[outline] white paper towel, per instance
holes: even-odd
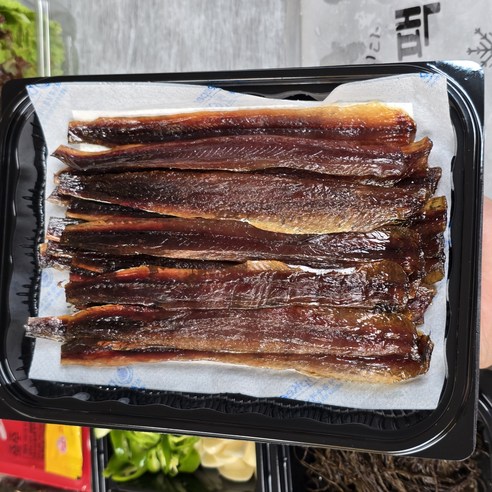
[[[50,341],[37,339],[29,378],[68,382],[111,385],[196,393],[240,393],[256,397],[283,397],[304,401],[366,409],[434,409],[437,405],[445,377],[444,334],[445,326],[446,280],[438,284],[438,293],[426,314],[423,332],[430,333],[435,345],[429,372],[413,380],[391,385],[361,384],[302,376],[293,371],[277,371],[203,362],[171,362],[156,364],[142,364],[116,368],[64,367],[60,365],[60,344]],[[53,83],[28,86],[28,92],[42,126],[49,154],[59,145],[66,142],[67,126],[76,113],[78,117],[93,117],[97,114],[153,114],[195,108],[314,104],[261,98],[225,91],[211,87],[157,83]],[[446,82],[443,77],[431,74],[413,74],[407,76],[391,77],[342,85],[333,91],[323,103],[379,100],[385,102],[411,103],[418,129],[416,137],[429,136],[434,144],[429,161],[430,166],[442,166],[443,174],[437,193],[447,195],[450,204],[451,177],[450,164],[456,146],[449,114]],[[42,276],[39,316],[64,314],[70,312],[60,283],[67,274],[46,268]],[[53,188],[53,175],[62,165],[51,156],[48,160],[46,191],[47,197]],[[63,209],[47,202],[45,216],[63,215]]]

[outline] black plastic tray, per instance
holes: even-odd
[[[70,77],[10,82],[4,89],[2,96],[3,117],[0,130],[0,204],[2,238],[0,256],[0,415],[10,418],[50,421],[93,426],[159,430],[163,432],[200,434],[319,446],[331,446],[442,458],[463,458],[471,453],[474,445],[477,403],[478,310],[481,232],[482,177],[483,75],[477,65],[446,62],[214,73],[168,74]],[[25,88],[27,84],[60,81],[162,81],[208,84],[251,94],[282,98],[323,99],[333,88],[342,83],[393,75],[419,72],[438,73],[447,77],[452,121],[456,134],[457,145],[453,168],[454,187],[451,214],[451,240],[446,347],[448,370],[439,405],[435,411],[366,411],[280,399],[261,399],[235,394],[210,395],[154,391],[30,380],[27,373],[32,355],[32,341],[24,337],[23,326],[28,316],[35,315],[39,274],[36,261],[36,248],[42,232],[45,150],[43,138]]]
[[[308,470],[301,463],[300,459],[304,454],[304,448],[289,446],[274,446],[268,456],[270,463],[269,468],[277,471],[276,475],[278,479],[277,488],[273,489],[279,492],[305,492],[314,488],[309,478]],[[489,492],[492,488],[492,370],[482,370],[480,376],[480,386],[478,408],[478,426],[477,433],[481,434],[485,450],[488,454],[477,458],[481,481],[477,492]]]
[[[299,459],[304,453],[304,448],[283,445],[265,444],[256,444],[257,462],[257,473],[255,479],[244,485],[231,483],[225,480],[219,481],[221,487],[215,492],[262,492],[304,492],[310,489],[310,480],[306,469],[301,463]],[[200,482],[207,479],[207,473],[215,477],[217,471],[202,469],[198,476],[191,477],[181,476],[176,478],[176,482],[150,477],[140,481],[126,484],[119,484],[103,477],[103,471],[108,461],[110,453],[108,439],[96,439],[92,436],[93,474],[93,492],[144,492],[148,490],[176,490],[172,487],[182,486],[186,491],[200,490]],[[484,456],[479,463],[481,474],[482,484],[478,492],[488,492],[492,487],[492,370],[482,370],[480,376],[478,411],[478,418],[479,426],[476,433],[481,433],[488,456]]]

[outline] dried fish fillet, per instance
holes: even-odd
[[[428,200],[423,208],[416,216],[412,217],[407,221],[406,225],[413,228],[419,232],[422,237],[427,236],[429,237],[436,236],[445,231],[447,224],[447,202],[446,197],[442,196],[433,197]]]
[[[356,267],[331,270],[311,271],[290,267],[278,261],[249,261],[241,265],[217,269],[200,269],[164,268],[144,266],[136,267],[68,283],[65,287],[67,301],[79,308],[96,304],[136,304],[171,309],[250,309],[294,305],[372,308],[378,307],[390,310],[403,310],[408,300],[409,284],[407,276],[398,264],[386,261],[363,264]]]
[[[95,220],[124,220],[130,217],[137,218],[141,217],[145,218],[152,217],[163,217],[159,214],[131,208],[88,200],[79,199],[72,197],[68,197],[65,204],[66,209],[65,213],[66,217],[88,221]]]
[[[329,355],[309,354],[305,355],[293,354],[237,353],[174,350],[146,349],[127,351],[114,351],[99,347],[95,341],[85,343],[75,342],[63,343],[61,350],[61,360],[64,365],[114,366],[139,363],[180,361],[178,362],[203,361],[242,365],[259,368],[281,370],[293,370],[311,377],[319,377],[348,380],[365,384],[376,383],[394,383],[414,378],[428,371],[433,345],[428,336],[420,335],[416,353],[408,356],[344,357]]]
[[[419,234],[424,254],[425,267],[424,269],[425,273],[422,279],[423,283],[432,284],[444,279],[445,269],[445,245],[444,234],[447,224],[447,202],[445,196],[431,198],[425,205],[422,211],[408,221],[409,226]]]
[[[427,284],[433,284],[443,279],[445,274],[445,259],[444,254],[443,256],[434,258],[425,258],[425,274],[422,279],[423,282]]]
[[[417,180],[389,188],[328,180],[321,180],[270,175],[227,172],[150,171],[112,174],[80,175],[65,171],[58,176],[58,194],[116,204],[153,212],[187,218],[226,219],[245,221],[258,228],[274,232],[301,234],[318,234],[357,231],[366,232],[388,224],[404,221],[421,210],[430,195],[429,180]]]
[[[342,141],[274,135],[238,135],[207,138],[196,140],[120,146],[105,151],[89,152],[63,145],[58,147],[53,155],[74,170],[94,173],[149,169],[217,170],[240,171],[252,171],[273,168],[287,168],[320,173],[335,176],[388,178],[399,178],[425,171],[428,157],[432,144],[428,138],[403,146],[377,143],[365,144],[355,141]]]
[[[287,263],[323,268],[333,268],[386,259],[400,264],[407,274],[417,276],[424,271],[423,254],[418,233],[407,228],[395,227],[375,230],[365,233],[349,233],[310,235],[281,234],[261,230],[239,221],[168,218],[132,219],[124,221],[96,221],[78,224],[64,219],[52,218],[48,224],[48,237],[59,244],[57,250],[59,254],[71,255],[75,252],[95,252],[113,257],[117,261],[120,256],[135,256],[136,266],[146,261],[145,256],[187,259],[243,262],[249,260],[278,260]]]
[[[405,315],[396,313],[377,313],[360,309],[292,306],[272,308],[237,310],[230,309],[212,310],[174,310],[156,309],[139,306],[105,305],[82,310],[73,315],[39,318],[29,318],[26,328],[28,336],[52,339],[64,342],[75,341],[96,340],[99,347],[114,350],[136,350],[146,348],[173,349],[245,353],[316,354],[370,357],[380,355],[395,355],[412,358],[417,354],[420,337],[414,324]]]
[[[139,143],[158,142],[179,139],[194,139],[213,136],[264,134],[322,138],[341,140],[353,139],[362,141],[391,142],[406,144],[413,142],[416,130],[415,122],[404,110],[376,102],[345,105],[321,105],[314,107],[253,108],[231,110],[226,108],[218,110],[202,110],[177,114],[158,116],[124,117],[103,117],[90,121],[70,121],[68,131],[68,140],[72,143],[86,142],[110,146]]]
[[[169,258],[146,255],[137,255],[131,256],[113,255],[91,251],[76,251],[72,249],[61,246],[59,242],[49,241],[40,246],[39,260],[41,268],[46,268],[53,267],[62,270],[70,270],[70,275],[75,274],[81,276],[93,275],[121,270],[144,265],[147,266],[155,266],[164,268],[209,269],[225,268],[237,264],[237,262],[225,261],[208,261],[191,259]]]
[[[414,294],[411,297],[408,303],[406,313],[409,318],[416,324],[422,324],[424,321],[424,314],[432,302],[436,293],[435,287],[429,284],[419,283]]]

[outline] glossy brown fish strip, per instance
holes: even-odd
[[[160,257],[147,255],[123,256],[113,255],[90,251],[78,251],[68,248],[63,247],[59,242],[49,241],[40,246],[40,250],[39,259],[41,268],[45,268],[52,267],[63,270],[68,270],[82,276],[93,275],[115,271],[144,265],[149,266],[156,266],[165,268],[210,269],[225,268],[236,264],[236,262],[226,261],[211,261]]]
[[[40,268],[56,268],[62,270],[69,269],[73,252],[61,247],[58,242],[48,241],[39,246],[38,257]]]
[[[291,108],[273,108],[202,110],[171,115],[139,117],[103,117],[90,121],[70,121],[68,131],[68,140],[72,143],[88,142],[110,146],[139,143],[158,142],[179,139],[194,139],[213,136],[262,134],[323,138],[341,140],[353,139],[362,141],[395,142],[401,144],[407,144],[413,141],[416,129],[415,122],[405,111],[379,103],[360,103],[345,106],[337,105],[320,105],[315,107]]]
[[[67,227],[81,225],[85,223],[80,220],[68,218],[52,217],[49,221],[45,236],[48,241],[58,242]]]
[[[251,171],[272,168],[287,168],[310,171],[335,176],[394,178],[400,178],[426,169],[428,156],[433,144],[428,138],[403,146],[375,143],[369,145],[356,141],[335,141],[331,140],[273,135],[236,135],[195,140],[120,146],[105,151],[89,152],[63,145],[57,148],[53,155],[74,170],[94,172],[110,172],[145,169],[222,170],[237,171]]]
[[[432,285],[420,284],[416,289],[415,295],[411,297],[408,303],[406,313],[413,322],[417,324],[422,324],[424,321],[424,316],[426,311],[432,302],[436,293],[436,289]]]
[[[429,195],[429,200],[436,192],[443,172],[441,167],[429,167],[426,173],[422,174],[416,174],[413,178],[414,183],[419,186],[426,183]],[[412,177],[407,177],[409,178],[405,178],[398,183],[399,186],[407,185],[412,181]]]
[[[420,227],[424,227],[432,233],[444,232],[446,228],[447,214],[447,201],[445,196],[440,196],[436,197],[433,197],[428,200],[422,210],[415,216],[410,218],[407,223],[409,226]]]
[[[432,284],[437,282],[443,279],[445,274],[445,258],[444,253],[442,256],[434,258],[425,258],[425,274],[421,280],[427,284]]]
[[[424,255],[427,258],[444,258],[444,234],[447,224],[447,202],[444,196],[430,198],[424,208],[417,216],[411,218],[408,222],[408,226],[417,231],[420,235],[423,247]]]
[[[427,336],[420,334],[416,353],[409,356],[345,357],[318,354],[306,355],[293,354],[237,353],[151,349],[126,351],[115,351],[102,348],[95,341],[63,343],[61,350],[61,363],[67,365],[118,366],[137,363],[205,361],[248,366],[259,368],[281,370],[293,370],[311,377],[322,377],[354,381],[366,384],[377,383],[394,383],[414,378],[428,371],[433,345]]]
[[[139,218],[162,217],[160,214],[118,205],[77,198],[69,196],[53,195],[52,193],[49,200],[65,207],[65,215],[69,218],[88,221],[103,220],[130,220],[134,218]],[[421,228],[424,234],[427,230],[427,235],[432,235],[444,230],[446,225],[446,204],[444,196],[437,199],[431,198],[426,204],[444,198],[444,208],[441,207],[431,212],[421,211],[414,217],[407,221],[407,225],[414,228]],[[387,182],[386,180],[378,183]],[[54,196],[54,200],[50,199]]]
[[[173,258],[243,262],[249,260],[278,260],[287,263],[323,268],[350,266],[361,262],[391,260],[401,265],[407,274],[418,274],[423,271],[423,255],[418,234],[410,229],[397,227],[374,230],[366,233],[349,233],[310,235],[299,235],[275,233],[258,229],[242,222],[222,220],[189,220],[177,218],[156,218],[152,219],[133,219],[125,221],[106,221],[64,225],[64,219],[51,219],[48,228],[49,236],[59,243],[68,254],[78,251],[96,252],[113,256],[135,256],[137,262],[142,255]]]
[[[86,221],[97,220],[124,220],[130,217],[136,218],[161,217],[160,214],[145,211],[117,205],[98,202],[90,200],[86,200],[69,197],[66,202],[66,210],[65,215],[70,218],[86,220]]]
[[[65,217],[77,220],[83,220],[88,221],[95,220],[124,219],[132,217],[136,218],[143,217],[162,217],[162,214],[154,213],[123,206],[78,198],[71,196],[59,194],[55,189],[46,200],[50,202],[65,208]]]
[[[336,306],[368,308],[380,307],[391,310],[403,310],[408,300],[409,283],[407,276],[398,264],[386,261],[364,264],[355,267],[331,270],[311,271],[290,267],[278,261],[250,261],[240,265],[217,269],[200,269],[164,268],[141,266],[78,281],[69,282],[65,287],[67,301],[79,308],[96,304],[135,304],[172,309],[251,309],[291,305]]]
[[[223,352],[264,353],[330,354],[344,356],[366,356],[387,355],[414,356],[418,349],[419,336],[413,323],[404,314],[390,313],[376,313],[360,309],[292,306],[272,308],[237,310],[228,309],[216,310],[168,310],[147,308],[140,306],[106,305],[86,309],[73,315],[42,318],[29,318],[26,330],[27,336],[66,341],[98,340],[98,346],[118,350],[132,350],[146,348],[169,348]]]
[[[417,232],[420,236],[421,245],[424,253],[425,273],[422,277],[423,282],[429,284],[435,283],[443,279],[445,274],[445,245],[444,234],[447,224],[447,202],[444,196],[430,198],[426,203],[422,211],[407,221],[407,225]]]
[[[144,217],[162,217],[161,214],[154,213],[123,206],[90,200],[86,200],[70,196],[59,194],[55,189],[47,199],[50,202],[61,206],[65,208],[65,217],[80,221],[81,220],[89,221],[96,220],[122,220],[133,217],[135,218]]]
[[[274,232],[312,234],[360,231],[369,231],[387,224],[401,222],[416,214],[423,206],[429,195],[428,183],[422,182],[388,188],[324,180],[298,179],[269,175],[223,172],[150,171],[127,173],[88,175],[79,175],[67,172],[60,174],[58,189],[60,194],[116,204],[153,212],[187,218],[226,219],[246,221],[258,228]]]

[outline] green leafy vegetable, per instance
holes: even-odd
[[[195,447],[198,437],[180,436],[169,434],[161,434],[145,432],[113,430],[108,434],[113,449],[113,453],[104,471],[104,476],[119,482],[133,480],[148,472],[153,473],[162,472],[167,475],[174,476],[181,472],[190,473],[194,472],[200,464],[200,457]]]
[[[36,17],[34,12],[15,0],[0,0],[0,85],[13,78],[30,77],[37,75],[37,57],[38,49],[36,31]],[[62,38],[62,26],[57,22],[51,20],[49,24],[50,34],[51,75],[59,75],[63,72],[62,68],[65,57],[65,51]]]

